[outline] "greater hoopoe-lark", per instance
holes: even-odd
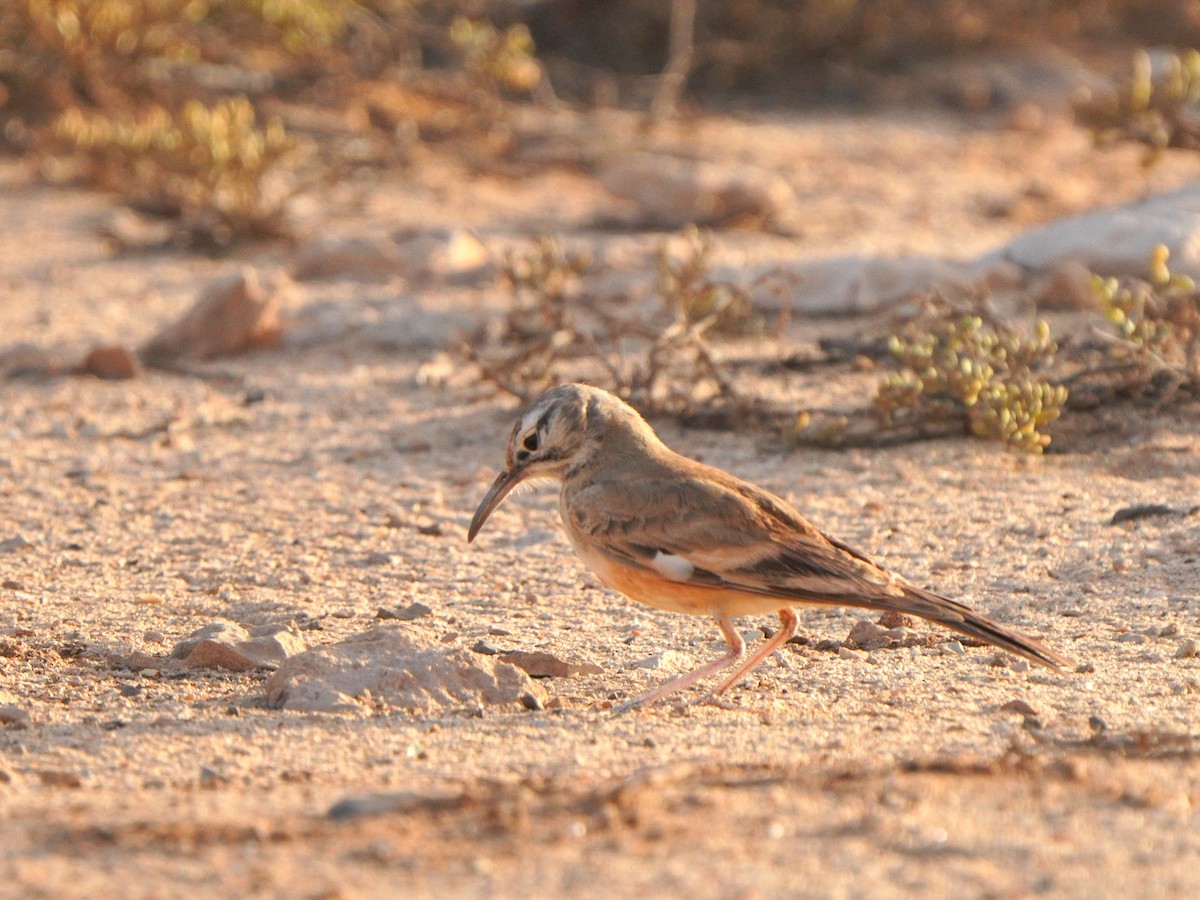
[[[606,585],[639,602],[670,611],[713,616],[728,643],[730,652],[631,701],[628,706],[649,704],[728,667],[736,666],[714,692],[720,695],[794,636],[799,622],[792,607],[844,605],[916,615],[1049,667],[1060,668],[1070,662],[1040,641],[1015,632],[960,603],[938,596],[873,563],[867,556],[822,533],[787,502],[722,470],[691,460],[670,450],[636,411],[613,394],[586,385],[568,384],[549,390],[522,412],[507,442],[505,468],[480,503],[467,532],[470,542],[511,489],[528,478],[549,478],[561,481],[560,512],[567,536],[583,561]],[[731,617],[777,612],[782,627],[745,659],[745,644]]]

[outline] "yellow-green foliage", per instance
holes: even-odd
[[[1106,141],[1125,139],[1147,144],[1149,151],[1146,162],[1153,162],[1168,146],[1200,150],[1200,51],[1189,49],[1176,54],[1164,54],[1157,68],[1148,52],[1140,51],[1135,55],[1132,73],[1119,85],[1113,94],[1085,104],[1080,111],[1082,119],[1093,128],[1099,139]]]
[[[522,24],[513,25],[502,31],[489,22],[472,20],[464,16],[457,16],[450,26],[450,39],[461,59],[465,72],[481,87],[491,92],[498,92],[499,88],[520,92],[531,92],[542,79],[542,68],[534,56],[534,44],[528,28]]]
[[[197,59],[202,52],[200,26],[212,25],[233,44],[238,42],[240,25],[244,41],[269,39],[266,29],[274,29],[281,45],[290,52],[300,52],[315,46],[328,44],[342,34],[351,0],[10,0],[37,40],[73,62],[83,65],[151,55],[177,59]]]
[[[1133,364],[1133,376],[1144,386],[1161,373],[1167,374],[1175,385],[1200,382],[1200,292],[1191,277],[1173,274],[1168,266],[1169,250],[1160,244],[1153,252],[1150,262],[1150,280],[1093,277],[1093,287],[1102,302],[1106,316],[1117,332],[1111,351],[1118,360]]]
[[[969,434],[1039,453],[1051,442],[1042,429],[1059,417],[1068,390],[1039,378],[1035,371],[1052,358],[1057,348],[1045,323],[1038,321],[1035,336],[1026,340],[975,314],[943,318],[927,329],[907,336],[892,335],[888,347],[902,369],[881,379],[873,405],[889,422],[905,417],[934,422],[961,421]]]
[[[201,222],[216,217],[209,224],[230,234],[277,231],[281,197],[271,198],[264,193],[264,175],[290,149],[291,141],[278,119],[259,128],[252,105],[243,97],[227,99],[209,107],[197,101],[187,102],[176,116],[158,106],[135,118],[110,117],[73,108],[59,118],[55,129],[58,137],[95,162],[98,176],[139,204]]]

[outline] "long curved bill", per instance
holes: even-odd
[[[467,535],[467,542],[471,543],[490,515],[499,505],[505,497],[524,477],[527,470],[522,466],[515,466],[500,473],[481,501],[470,524]]]

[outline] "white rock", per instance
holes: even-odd
[[[635,662],[633,666],[637,668],[652,670],[664,670],[676,672],[683,672],[692,668],[692,661],[686,654],[673,650],[666,650]]]
[[[338,643],[310,650],[286,660],[267,682],[267,700],[272,707],[292,710],[326,712],[367,712],[377,704],[418,712],[432,712],[447,707],[463,707],[518,702],[525,692],[545,702],[545,690],[517,667],[490,657],[430,643],[399,627],[377,627]]]
[[[1154,196],[1144,200],[1053,222],[1026,232],[1005,246],[984,257],[980,262],[1009,261],[1028,269],[1046,271],[1060,267],[1068,261],[1078,262],[1093,271],[1107,275],[1129,275],[1146,276],[1151,253],[1156,245],[1163,244],[1170,249],[1170,266],[1173,272],[1200,278],[1200,184],[1192,184],[1170,193]]]

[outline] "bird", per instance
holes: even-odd
[[[1011,629],[961,603],[933,593],[872,561],[863,553],[822,532],[788,502],[762,488],[671,450],[633,407],[608,391],[576,382],[553,387],[534,399],[519,415],[506,444],[505,466],[480,502],[466,533],[470,544],[496,508],[517,485],[538,478],[560,482],[559,509],[565,533],[581,561],[607,586],[638,602],[673,612],[713,617],[728,646],[728,653],[624,703],[623,709],[647,706],[733,667],[711,695],[716,699],[796,635],[799,622],[795,608],[844,606],[895,612],[920,617],[1055,670],[1072,665],[1068,659],[1042,642]],[[745,639],[733,624],[734,617],[776,613],[782,626],[747,657]]]

